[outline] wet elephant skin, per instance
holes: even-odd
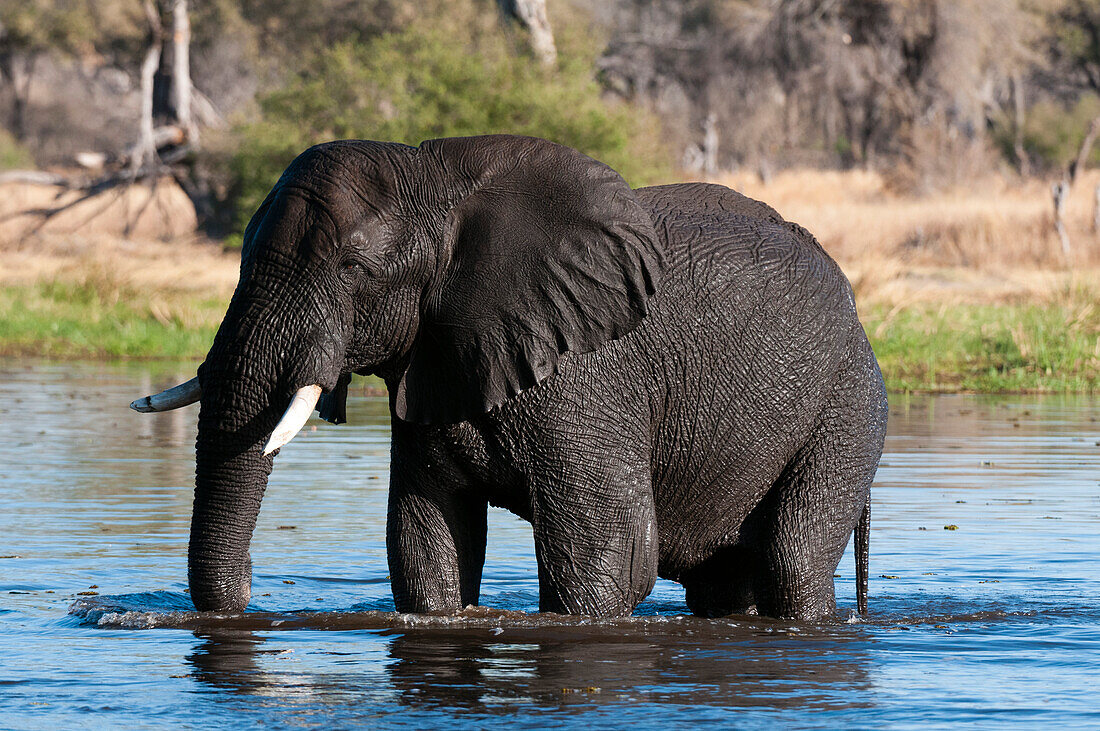
[[[629,614],[661,575],[685,584],[690,610],[705,617],[747,612],[811,620],[834,611],[833,571],[858,523],[857,548],[865,556],[868,495],[882,447],[887,409],[882,378],[857,316],[849,282],[810,234],[764,205],[718,185],[683,184],[633,190],[611,169],[568,148],[528,137],[494,136],[430,141],[416,147],[349,140],[316,146],[297,157],[272,190],[246,229],[240,282],[198,377],[202,388],[189,568],[191,595],[198,609],[241,610],[250,598],[249,544],[273,459],[261,449],[295,391],[315,383],[322,388],[321,415],[340,422],[350,374],[377,374],[388,383],[393,434],[387,540],[393,594],[399,611],[451,610],[478,603],[488,503],[506,508],[533,523],[542,611],[612,616]]]

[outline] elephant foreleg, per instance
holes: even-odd
[[[564,476],[564,483],[537,485],[535,490],[534,535],[540,587],[540,611],[607,616],[626,616],[652,590],[657,574],[658,538],[654,504],[648,469],[640,460],[638,466],[629,466],[612,459],[598,470],[589,471],[573,466],[549,471]]]
[[[466,491],[447,491],[432,489],[430,481],[411,484],[400,476],[395,476],[391,485],[387,524],[387,547],[392,589],[397,610],[404,612],[455,610],[478,603],[486,540],[486,501]]]

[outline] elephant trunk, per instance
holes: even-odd
[[[276,328],[233,321],[232,308],[199,372],[202,392],[196,447],[196,485],[188,557],[188,573],[191,596],[197,609],[205,611],[242,611],[249,602],[251,591],[250,542],[273,463],[273,454],[264,454],[264,447],[297,388],[309,383],[322,383],[329,389],[337,376],[321,376],[312,356],[317,354],[293,327]],[[271,353],[286,354],[296,345],[296,357],[270,358]]]
[[[188,574],[191,596],[197,610],[242,611],[251,597],[251,566],[249,547],[273,460],[271,456],[263,456],[257,443],[242,449],[238,437],[201,426],[197,444],[196,487],[188,556]]]
[[[262,445],[278,419],[278,380],[273,364],[260,373],[254,364],[260,359],[243,354],[243,340],[223,336],[223,332],[233,332],[224,323],[210,354],[199,370],[202,392],[196,447],[196,485],[188,557],[188,576],[192,600],[199,610],[242,611],[250,599],[251,571],[249,547],[274,457],[263,455]],[[220,347],[226,339],[234,343],[229,347]]]

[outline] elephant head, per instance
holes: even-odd
[[[623,180],[610,168],[568,148],[529,137],[491,136],[429,141],[416,148],[390,143],[346,141],[323,144],[305,151],[289,166],[246,227],[239,284],[196,380],[131,404],[138,411],[163,411],[201,399],[197,443],[196,489],[189,547],[189,582],[193,601],[200,610],[242,610],[250,599],[251,571],[249,545],[275,452],[295,435],[316,406],[328,421],[342,422],[349,375],[375,373],[387,380],[394,417],[411,423],[444,424],[475,418],[553,374],[564,352],[586,353],[629,332],[644,316],[663,263],[652,220]]]

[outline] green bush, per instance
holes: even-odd
[[[543,137],[578,149],[613,166],[634,185],[655,182],[668,172],[653,117],[629,105],[606,102],[593,75],[594,56],[573,50],[564,43],[557,68],[545,69],[528,55],[514,50],[504,34],[476,34],[419,25],[360,43],[341,43],[322,51],[283,87],[260,98],[260,120],[236,128],[237,146],[229,161],[230,200],[235,230],[239,232],[288,163],[300,152],[313,144],[334,139],[367,139],[393,141],[414,145],[431,138],[494,133],[512,133]]]
[[[18,143],[14,136],[0,126],[0,170],[24,168],[33,167],[33,161],[28,151]]]

